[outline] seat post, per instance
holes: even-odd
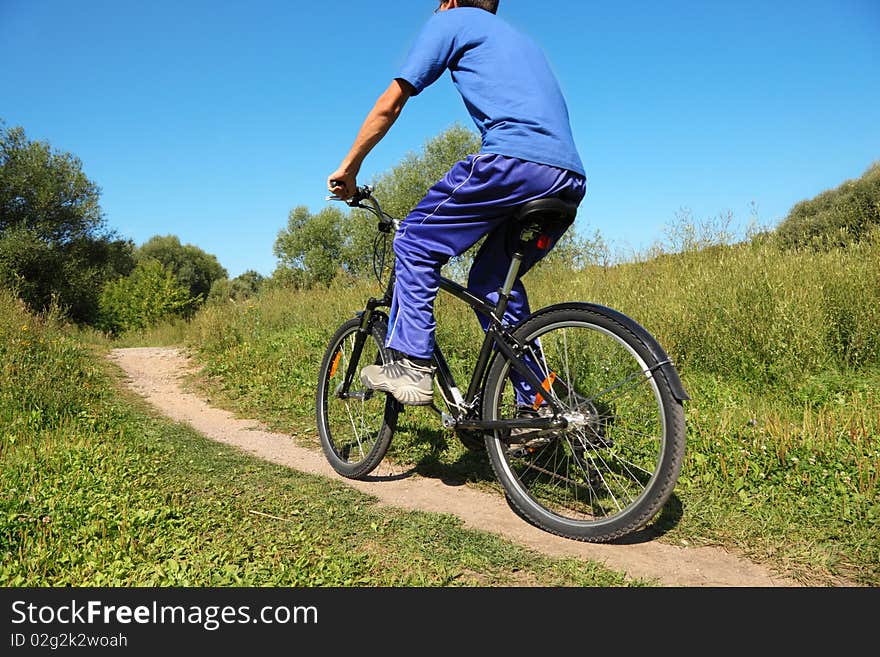
[[[501,297],[508,297],[515,283],[522,264],[523,254],[518,251],[513,254],[510,266],[507,275],[500,291]]]
[[[495,311],[497,318],[502,319],[508,303],[510,294],[519,274],[524,256],[524,248],[525,244],[522,240],[519,247],[512,255],[510,266],[507,275],[503,284],[499,291],[499,297]]]

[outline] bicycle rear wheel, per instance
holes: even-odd
[[[360,381],[360,371],[364,366],[388,362],[390,355],[384,347],[387,325],[383,317],[377,315],[359,353],[356,348],[361,320],[355,317],[343,324],[331,339],[320,366],[316,400],[316,416],[321,445],[327,459],[336,472],[348,478],[360,479],[372,472],[385,456],[395,429],[399,408],[398,403],[388,394],[366,389]],[[347,391],[343,390],[346,373],[355,358],[353,378]]]
[[[563,407],[568,426],[561,430],[536,431],[511,438],[498,431],[485,437],[491,464],[514,509],[535,525],[552,533],[588,542],[608,542],[645,526],[666,503],[677,481],[685,450],[685,426],[683,409],[660,368],[672,366],[658,361],[656,353],[641,337],[597,306],[567,307],[539,313],[516,330],[516,336],[528,345],[527,355],[545,388],[525,395],[516,391],[516,376],[508,359],[498,356],[488,373],[484,394],[484,419],[492,420],[522,417],[524,399],[533,411],[550,412],[541,399],[554,397]]]

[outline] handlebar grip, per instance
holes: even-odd
[[[335,194],[334,190],[338,188],[344,188],[343,184],[340,180],[332,179],[329,182],[331,187],[331,191]],[[346,201],[350,206],[354,201],[355,203],[360,191],[360,190],[356,188],[353,196]],[[328,197],[328,200],[344,200],[338,196],[333,197]]]
[[[356,186],[353,195],[345,202],[354,208],[363,200],[370,198],[372,188],[366,184],[362,186]],[[333,188],[339,187],[343,187],[341,181],[331,179],[329,182]],[[329,201],[332,197],[328,197]],[[340,197],[338,200],[342,200]]]

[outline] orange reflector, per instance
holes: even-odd
[[[553,384],[556,378],[555,372],[551,372],[548,376],[542,383],[542,387],[544,391],[549,392],[550,388]],[[538,410],[543,402],[543,396],[539,393],[535,395],[535,400],[533,406],[534,410]]]
[[[335,375],[341,356],[341,351],[336,354],[333,360],[330,371],[330,379]]]

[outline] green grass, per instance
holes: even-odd
[[[261,461],[204,438],[186,426],[155,416],[141,399],[123,391],[118,372],[104,360],[99,336],[74,336],[52,317],[35,318],[0,290],[0,564],[0,586],[307,586],[649,586],[651,582],[633,581],[597,565],[572,559],[550,559],[483,532],[466,529],[454,516],[400,511],[377,506],[375,499],[336,482]]]
[[[328,289],[304,291],[273,289],[246,303],[205,307],[192,322],[159,327],[114,343],[98,333],[64,331],[52,318],[32,318],[6,296],[0,296],[0,448],[2,452],[2,583],[249,584],[361,585],[623,584],[619,576],[573,562],[548,561],[492,537],[464,530],[453,517],[395,512],[335,482],[312,478],[248,459],[152,415],[137,400],[119,392],[100,356],[112,345],[185,344],[206,367],[193,383],[210,392],[212,401],[317,447],[313,399],[318,365],[331,333],[379,290],[367,282],[340,279]],[[527,277],[533,308],[572,298],[602,303],[625,311],[655,334],[679,366],[692,400],[686,404],[689,448],[675,495],[654,524],[659,540],[677,544],[726,546],[807,584],[831,585],[842,579],[871,586],[880,585],[880,498],[880,267],[880,239],[875,238],[832,252],[780,251],[767,243],[715,247],[573,274],[541,266]],[[410,409],[403,415],[388,458],[414,467],[421,474],[498,491],[484,455],[468,451],[425,409]],[[465,382],[481,332],[469,309],[438,298],[439,339],[455,375]]]
[[[880,585],[880,557],[878,479],[880,475],[880,272],[880,233],[845,250],[821,253],[778,250],[769,243],[721,246],[572,274],[541,267],[526,278],[534,308],[571,298],[598,302],[624,311],[648,328],[676,361],[693,400],[687,403],[688,451],[676,494],[656,524],[664,542],[726,545],[808,584],[832,584],[843,579],[869,585]],[[249,303],[205,309],[187,328],[185,342],[206,366],[200,383],[216,402],[315,445],[314,394],[318,365],[331,333],[379,290],[365,282],[339,281],[329,288],[308,291],[274,290]],[[483,456],[465,451],[427,410],[406,411],[388,457],[415,466],[420,473],[492,488],[495,483]],[[465,383],[481,333],[470,311],[441,296],[437,302],[438,338],[460,384]]]

